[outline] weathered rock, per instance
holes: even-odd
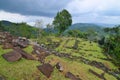
[[[22,55],[21,57],[21,53],[20,55],[17,51],[13,50],[15,51],[12,51],[2,55],[4,59],[5,58],[7,61],[12,62],[17,61],[21,59]]]
[[[4,77],[0,75],[0,80],[5,80],[5,78]]]
[[[54,68],[48,63],[44,64],[36,67],[48,78],[51,76],[51,72],[52,73]]]
[[[70,72],[67,72],[65,75],[66,78],[70,78],[72,80],[80,80],[82,79],[78,78]]]
[[[36,54],[38,58],[38,60],[42,63],[44,63],[44,59],[51,53],[49,52],[45,49],[43,47],[34,45],[33,47],[34,51],[33,49],[32,54]]]
[[[93,62],[90,62],[90,65],[94,66],[105,71],[106,72],[110,71],[108,70],[110,69],[106,67],[103,63],[95,61],[91,61]]]
[[[5,49],[9,49],[13,48],[12,44],[8,43],[4,43],[2,48]]]
[[[30,60],[34,60],[34,57],[33,56],[29,54],[24,51],[22,51],[20,52],[23,58]]]
[[[25,38],[19,37],[18,38],[14,38],[12,41],[13,45],[16,46],[21,46],[19,47],[24,48],[28,46],[29,44],[29,40]]]
[[[15,50],[21,54],[23,58],[30,60],[34,60],[34,57],[31,55],[27,53],[20,48],[19,47],[15,49]]]
[[[60,72],[64,72],[62,71],[64,70],[62,65],[60,65],[62,64],[58,62],[56,65],[56,67]]]
[[[100,74],[99,74],[94,71],[90,69],[89,68],[89,72],[90,72],[95,75],[99,78],[103,80],[106,80],[104,76],[104,73]]]

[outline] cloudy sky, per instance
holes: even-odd
[[[7,20],[13,22],[26,22],[31,25],[34,25],[36,20],[40,20],[42,19],[45,25],[52,22],[57,12],[62,10],[63,9],[67,9],[71,14],[73,19],[73,23],[101,23],[116,24],[120,24],[120,0],[0,0],[0,20]]]

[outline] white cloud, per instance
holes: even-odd
[[[94,13],[99,13],[97,14],[104,12],[102,13],[107,13],[108,12],[112,15],[114,13],[120,13],[120,0],[73,0],[66,6],[66,10],[67,9],[73,14],[81,14],[85,13],[83,14],[87,13],[87,14],[91,12]],[[115,11],[117,12],[112,12]]]
[[[28,17],[18,14],[16,14],[3,11],[0,11],[0,20],[7,20],[13,22],[22,22],[26,21],[26,18]]]
[[[18,23],[21,22],[26,22],[31,25],[34,25],[36,20],[43,20],[43,22],[44,26],[49,23],[53,23],[52,22],[53,19],[48,17],[38,16],[29,16],[21,15],[16,13],[12,13],[3,11],[0,11],[0,20],[5,20]]]
[[[83,22],[87,22],[92,23],[90,22],[95,23],[120,23],[120,19],[119,21],[120,15],[120,0],[72,0],[66,7],[67,10],[72,14],[73,18],[73,23]]]

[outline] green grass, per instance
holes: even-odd
[[[32,53],[33,49],[33,47],[31,45],[29,46],[25,48],[24,47],[24,51],[25,51],[30,54]]]
[[[84,62],[78,61],[74,61],[66,58],[62,58],[52,55],[46,57],[45,62],[49,62],[54,66],[57,62],[61,62],[64,68],[64,71],[62,73],[60,72],[55,68],[50,78],[47,78],[35,67],[41,64],[40,62],[31,60],[27,60],[22,58],[20,61],[12,62],[7,62],[1,55],[6,53],[12,50],[13,49],[9,49],[3,50],[0,45],[0,75],[1,75],[5,76],[7,80],[36,80],[34,79],[39,78],[41,80],[70,80],[67,78],[65,78],[65,73],[69,71],[73,73],[75,75],[79,75],[79,77],[83,80],[102,80],[91,73],[90,74],[89,69],[91,69],[100,74],[104,72],[103,71],[97,68],[83,63]],[[115,69],[119,68],[117,67],[112,63],[109,61],[107,61],[100,58],[105,58],[107,57],[103,54],[102,50],[97,43],[92,42],[92,45],[89,41],[82,39],[78,38],[77,40],[79,40],[78,49],[74,49],[72,48],[75,42],[74,38],[70,37],[60,37],[48,36],[50,37],[46,37],[46,39],[49,38],[53,41],[51,42],[60,42],[60,45],[53,50],[55,50],[62,53],[69,54],[76,57],[80,56],[90,60],[91,61],[96,61],[101,62],[106,66],[111,69]],[[109,74],[105,73],[105,78],[108,80],[117,80],[116,78]],[[25,51],[30,54],[32,53],[33,49],[31,45],[26,48],[24,48],[24,52]],[[45,41],[45,37],[43,40],[41,38],[41,42],[44,42],[45,44],[49,44],[50,42],[46,40]],[[66,42],[69,38],[69,41],[66,45]]]
[[[50,55],[52,56],[48,56],[46,59],[46,62],[50,62],[53,66],[54,65],[58,62],[62,62],[60,63],[62,64],[64,68],[64,72],[61,74],[64,74],[69,71],[73,73],[75,75],[79,75],[79,77],[83,80],[102,80],[91,73],[90,74],[89,69],[91,69],[100,74],[104,72],[103,71],[95,67],[89,65],[83,64],[85,63],[80,63],[75,61],[71,61],[67,59],[63,58],[60,58],[53,55]],[[58,77],[57,78],[57,79],[55,78],[53,78],[53,80],[57,80],[61,79],[59,80],[67,80],[63,77],[64,75],[59,76],[58,75],[58,73],[61,73],[56,71],[52,74],[55,74],[53,76],[58,76]],[[110,75],[106,73],[105,76],[107,80],[117,80],[117,79]]]
[[[102,58],[107,58],[103,53],[101,48],[100,48],[98,44],[93,42],[91,44],[89,41],[78,38],[79,42],[77,51],[76,49],[68,48],[63,46],[65,43],[67,39],[72,39],[70,40],[69,40],[68,44],[70,44],[66,46],[71,47],[73,44],[74,46],[75,40],[72,38],[73,39],[69,38],[63,38],[63,42],[61,42],[61,45],[55,49],[57,51],[63,53],[71,54],[71,55],[79,57],[77,56],[79,56],[83,57],[92,61],[94,60],[95,61],[101,62],[111,69],[117,69],[117,67],[112,63],[110,61],[102,60]]]
[[[22,58],[21,60],[14,62],[7,62],[1,55],[6,53],[7,52],[11,51],[12,49],[3,50],[0,46],[0,74],[4,76],[6,76],[4,77],[8,80],[24,80],[25,79],[30,80],[34,80],[35,78],[34,74],[33,73],[37,70],[36,66],[40,64],[38,61],[27,60]]]

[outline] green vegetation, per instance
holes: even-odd
[[[23,79],[30,80],[34,80],[36,77],[37,76],[33,73],[35,73],[37,69],[36,66],[38,66],[40,63],[38,61],[34,61],[30,60],[22,59],[20,61],[12,62],[7,62],[2,56],[2,54],[6,54],[4,53],[11,51],[11,49],[5,50],[2,49],[0,45],[0,75],[4,76],[7,80],[23,80],[21,79],[25,80]]]
[[[1,21],[0,24],[0,29],[1,31],[5,31],[9,32],[13,35],[17,36],[21,36],[29,38],[35,38],[37,34],[37,31],[38,29],[28,25],[25,23],[13,23],[5,21]]]
[[[55,66],[57,62],[60,62],[64,68],[63,72],[59,72],[55,67],[50,78],[45,77],[37,68],[37,66],[42,64],[43,63],[37,61],[38,57],[34,54],[31,54],[33,50],[34,45],[30,45],[22,50],[30,54],[34,57],[35,57],[35,60],[27,60],[23,58],[21,60],[14,62],[8,62],[1,56],[6,53],[13,50],[11,49],[2,49],[2,47],[0,44],[0,76],[4,76],[7,80],[54,80],[68,80],[70,79],[64,77],[66,72],[72,72],[76,77],[76,75],[82,79],[83,80],[101,80],[100,78],[89,72],[89,68],[99,74],[105,73],[104,77],[108,80],[117,80],[118,76],[120,76],[120,74],[113,73],[116,72],[120,72],[119,70],[120,60],[120,26],[119,26],[112,28],[105,28],[103,33],[103,29],[96,25],[92,24],[80,24],[83,26],[79,28],[78,24],[71,28],[72,21],[71,14],[65,9],[60,12],[57,13],[56,17],[55,17],[52,25],[48,24],[46,29],[38,28],[42,26],[42,22],[38,21],[37,28],[30,26],[25,23],[13,23],[5,21],[1,21],[0,24],[0,30],[9,32],[14,35],[16,36],[20,36],[29,38],[30,40],[35,42],[37,41],[40,45],[45,46],[46,52],[50,52],[51,54],[45,58],[45,63],[49,63],[53,66]],[[113,64],[116,62],[117,66]],[[98,42],[100,43],[98,45],[97,41]],[[44,52],[41,53],[44,54]],[[86,26],[88,27],[83,27]],[[76,27],[78,28],[73,28]],[[117,79],[116,77],[117,74]]]
[[[105,53],[109,53],[106,55],[110,55],[113,59],[113,60],[116,65],[120,65],[120,26],[115,26],[117,27],[110,28],[106,28],[104,29],[106,33],[107,31],[108,35],[106,42],[104,44]]]
[[[59,31],[59,35],[60,34],[66,30],[70,25],[71,27],[72,22],[72,18],[70,13],[66,10],[65,9],[63,10],[62,11],[57,13],[56,17],[54,19],[53,24],[55,28]]]

